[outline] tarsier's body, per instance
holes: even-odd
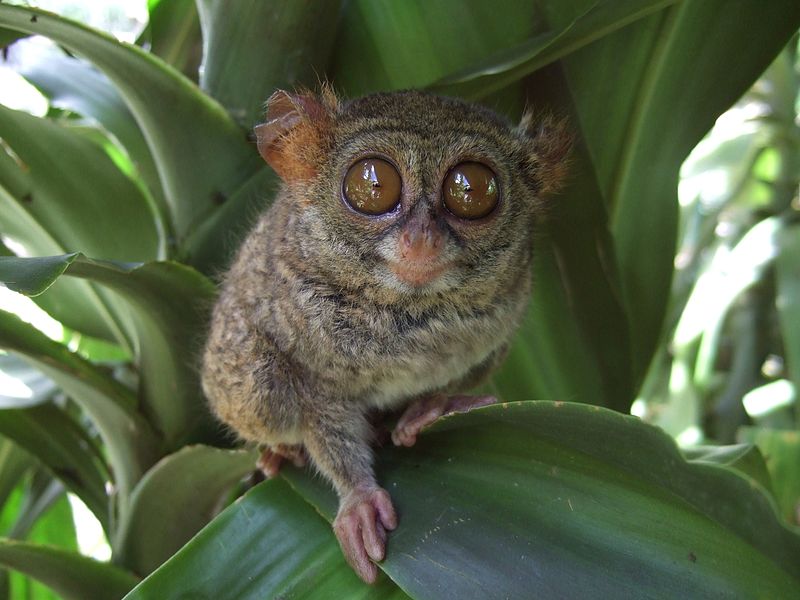
[[[396,445],[412,445],[420,428],[442,414],[495,401],[489,397],[448,396],[475,385],[498,364],[526,308],[530,286],[531,237],[542,194],[558,184],[568,143],[558,126],[533,124],[528,116],[516,129],[486,109],[462,102],[415,92],[375,95],[340,105],[327,91],[321,98],[278,92],[270,99],[266,123],[257,129],[260,153],[284,180],[283,188],[244,243],[227,276],[214,315],[204,360],[203,383],[215,414],[243,438],[266,446],[261,465],[266,474],[276,473],[284,457],[300,464],[307,456],[336,487],[341,503],[334,527],[347,558],[362,578],[371,582],[377,575],[372,560],[383,559],[386,531],[395,528],[397,519],[389,495],[377,485],[372,466],[370,415],[376,411],[407,408],[391,436]]]

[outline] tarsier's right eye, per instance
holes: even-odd
[[[359,161],[349,168],[345,176],[343,184],[344,198],[351,207],[359,212],[370,215],[379,215],[389,212],[399,204],[401,193],[401,179],[395,167],[388,162],[378,158],[368,158]]]

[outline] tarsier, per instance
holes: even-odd
[[[246,239],[224,280],[214,312],[203,363],[203,385],[214,413],[241,437],[265,448],[258,464],[268,477],[277,474],[283,459],[302,466],[308,458],[334,486],[341,502],[333,526],[346,559],[364,581],[373,582],[385,553],[387,532],[396,528],[399,519],[388,493],[378,485],[372,468],[373,414],[404,409],[391,435],[394,445],[413,446],[421,429],[442,415],[496,402],[493,397],[456,395],[476,385],[499,364],[526,309],[531,287],[532,234],[543,209],[543,197],[560,185],[570,138],[559,123],[547,118],[537,122],[527,113],[518,126],[476,104],[414,91],[378,94],[342,103],[326,88],[321,94],[276,92],[268,102],[266,122],[256,128],[258,151],[284,182],[276,198]]]

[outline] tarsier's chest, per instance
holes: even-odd
[[[352,395],[369,404],[381,408],[395,407],[414,397],[450,387],[462,380],[507,342],[518,319],[519,302],[510,302],[486,312],[468,309],[438,313],[434,310],[415,319],[408,319],[388,311],[377,311],[366,319],[332,313],[326,327],[317,328],[316,336],[317,348],[326,347],[330,349],[336,368],[348,373],[347,388]]]

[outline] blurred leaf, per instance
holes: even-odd
[[[14,541],[0,538],[0,564],[17,570],[47,585],[67,600],[85,600],[89,598],[93,600],[116,600],[136,585],[138,580],[134,575],[113,565],[99,562],[82,556],[74,552],[69,552],[46,546]]]
[[[16,70],[45,95],[54,106],[72,111],[97,121],[120,142],[147,185],[149,192],[157,203],[159,210],[154,216],[156,226],[161,236],[166,225],[162,219],[168,214],[158,172],[145,139],[132,114],[115,88],[106,76],[81,60],[49,52],[32,58],[26,54]],[[149,254],[141,259],[161,257]],[[139,260],[127,255],[126,260]]]
[[[773,491],[771,479],[764,458],[756,445],[749,443],[721,446],[698,446],[681,449],[685,459],[695,463],[708,463],[724,465],[737,470],[756,481],[765,489],[771,492]]]
[[[189,228],[215,209],[214,199],[220,195],[228,196],[263,164],[244,134],[219,105],[203,93],[190,81],[155,57],[132,45],[122,45],[109,36],[37,9],[0,5],[0,24],[9,28],[46,36],[70,50],[85,57],[112,80],[135,117],[147,141],[160,174],[167,202],[171,210],[172,231],[176,233],[178,244]]]
[[[6,354],[0,354],[0,380],[5,380],[3,388],[0,392],[0,409],[13,408],[24,408],[44,403],[51,398],[57,389],[56,385],[39,371],[32,368],[26,363],[14,355]]]
[[[468,69],[446,76],[429,87],[433,92],[476,99],[484,97],[492,92],[517,81],[546,65],[653,12],[675,3],[677,0],[628,0],[609,2],[588,0],[580,2],[562,3],[574,17],[572,21],[555,31],[551,30],[539,34],[517,45],[472,65]]]
[[[221,508],[221,501],[233,485],[254,469],[256,455],[252,452],[222,450],[206,446],[188,446],[158,462],[140,481],[131,497],[131,509],[118,527],[117,538],[114,544],[116,562],[142,575],[150,573],[170,557],[215,516]]]
[[[508,358],[492,378],[502,401],[515,401],[546,398],[556,398],[560,400],[590,402],[598,398],[597,390],[602,389],[601,376],[597,364],[587,349],[574,318],[562,318],[565,313],[569,314],[569,304],[567,294],[560,282],[552,249],[542,245],[535,252],[533,297],[526,316],[511,346]],[[544,281],[553,283],[544,286]]]
[[[18,166],[30,179],[29,197],[16,199],[22,209],[29,213],[64,249],[85,251],[109,259],[136,261],[154,259],[158,254],[159,236],[155,225],[157,214],[133,181],[123,175],[101,148],[64,126],[0,106],[0,135],[20,161]],[[0,171],[0,182],[6,185],[6,174]]]
[[[194,0],[148,0],[149,19],[147,26],[137,41],[137,45],[142,46],[146,44],[151,52],[156,55],[191,79],[196,81],[201,57],[201,36],[200,23]]]
[[[0,513],[6,506],[6,502],[14,489],[19,483],[22,477],[35,463],[34,459],[30,455],[11,440],[0,436]],[[7,533],[7,529],[0,529],[0,533],[4,535]]]
[[[723,109],[731,105],[763,70],[800,25],[800,4],[787,0],[765,3],[749,0],[732,4],[718,0],[688,0],[642,20],[562,58],[580,124],[582,136],[587,143],[597,177],[611,216],[611,228],[633,335],[634,379],[640,382],[660,335],[672,275],[677,217],[677,177],[681,162]],[[568,25],[574,17],[564,3],[543,3],[547,19],[553,29]],[[734,63],[737,68],[719,68]],[[647,199],[647,209],[643,211],[643,199]]]
[[[776,261],[776,273],[777,295],[776,300],[784,344],[786,348],[786,355],[788,370],[796,391],[800,394],[800,225],[783,226],[779,232],[776,239],[779,249]],[[798,425],[800,425],[800,407],[796,411]]]
[[[787,522],[796,525],[800,525],[800,468],[800,434],[796,431],[777,430],[758,427],[744,427],[739,430],[740,439],[756,444],[763,454],[772,480],[776,498],[782,515]]]
[[[278,88],[295,88],[301,84],[315,88],[321,75],[325,72],[337,30],[342,0],[330,0],[326,2],[285,2],[281,0],[198,0],[197,5],[203,30],[203,62],[200,80],[201,87],[221,103],[236,120],[248,128],[263,118],[265,100]]]
[[[129,308],[131,336],[136,340],[135,351],[140,372],[145,415],[172,448],[187,442],[202,440],[212,428],[210,416],[206,410],[196,371],[191,358],[196,352],[215,290],[211,282],[191,268],[172,262],[157,262],[142,264],[127,264],[93,260],[76,253],[58,257],[19,259],[0,258],[0,273],[19,273],[15,280],[25,282],[30,289],[45,289],[59,276],[59,271],[105,285],[116,292]],[[9,288],[19,291],[16,282],[5,280]],[[49,266],[47,270],[38,269],[38,265],[43,259]],[[52,266],[54,260],[62,262],[58,269]],[[14,260],[10,267],[2,266]]]
[[[0,106],[0,135],[17,157],[13,161],[4,151],[0,164],[0,229],[32,255],[50,255],[72,250],[84,250],[107,258],[129,260],[144,260],[158,256],[159,239],[155,211],[132,180],[121,173],[101,147],[66,127]],[[57,319],[72,328],[92,335],[126,344],[130,342],[121,328],[124,317],[109,296],[85,284],[81,286],[64,286],[41,298],[40,304]],[[127,224],[122,230],[118,226],[121,221]]]
[[[27,34],[21,32],[3,28],[0,28],[0,49],[4,48],[10,45],[17,40],[22,38],[27,37]]]
[[[94,444],[83,429],[64,411],[49,403],[24,409],[10,409],[0,410],[0,432],[38,459],[53,475],[59,479],[85,503],[107,530],[109,525],[109,502],[105,489],[105,485],[110,476]]]
[[[24,502],[19,508],[19,518],[16,522],[11,537],[32,543],[57,547],[61,550],[77,551],[76,535],[71,510],[62,486],[43,472],[38,471],[26,491]],[[38,582],[23,576],[18,572],[3,571],[11,585],[11,597],[40,600],[59,600],[49,589]]]
[[[793,597],[800,589],[800,537],[778,521],[772,501],[755,481],[721,465],[684,462],[673,441],[662,432],[635,419],[593,406],[544,402],[526,402],[492,406],[440,419],[411,449],[384,448],[377,471],[383,486],[392,494],[401,517],[398,529],[389,536],[387,559],[380,566],[414,598],[528,597],[533,589],[544,597],[590,598],[599,597]],[[330,520],[336,509],[336,497],[327,485],[291,468],[285,473],[294,487]]]
[[[130,391],[89,363],[60,344],[51,340],[19,318],[4,311],[0,311],[0,347],[19,353],[59,385],[85,411],[99,431],[107,450],[114,477],[124,503],[134,484],[154,460],[154,454],[159,446],[157,439],[147,423],[136,411],[136,399]]]
[[[234,598],[241,600],[272,598],[303,598],[363,600],[401,600],[409,597],[384,576],[374,587],[363,584],[346,564],[329,525],[282,480],[272,480],[257,486],[222,513],[171,559],[147,578],[127,596],[124,600],[148,600],[152,598]]]

